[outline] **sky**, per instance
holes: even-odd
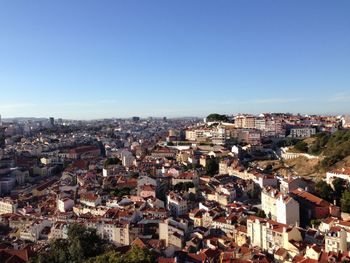
[[[165,116],[169,117],[202,116],[215,112],[229,114],[239,113],[282,112],[332,114],[350,113],[350,1],[296,0],[277,1],[261,0],[157,0],[62,0],[58,1],[38,0],[12,0],[0,2],[0,114],[4,117],[50,117],[76,119],[86,119],[139,116]]]

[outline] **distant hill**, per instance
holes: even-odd
[[[43,121],[48,120],[48,118],[40,117],[15,117],[11,118],[2,118],[2,120],[7,122],[11,122],[18,121],[16,122],[31,121]]]

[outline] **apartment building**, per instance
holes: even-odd
[[[188,223],[184,221],[179,221],[169,218],[159,223],[159,239],[161,240],[165,240],[165,244],[166,246],[170,246],[174,248],[174,250],[181,250],[184,246],[185,237],[187,233],[188,229]]]
[[[251,115],[239,115],[234,118],[235,122],[235,127],[238,128],[244,128],[251,129],[255,128],[255,117]]]
[[[329,216],[333,216],[336,217],[340,216],[340,208],[314,195],[304,190],[305,189],[298,188],[298,189],[291,191],[290,194],[299,204],[300,210],[300,222],[302,226],[307,225],[311,219],[320,219],[325,218]]]
[[[276,252],[279,248],[283,248],[297,254],[293,246],[290,242],[291,240],[296,241],[301,241],[302,237],[300,231],[295,227],[291,227],[285,224],[282,224],[275,221],[261,218],[253,216],[249,216],[247,220],[247,235],[252,245],[260,247],[264,250],[272,254],[272,253]]]
[[[188,207],[187,200],[182,197],[180,193],[174,192],[172,191],[167,194],[166,202],[167,200],[167,207],[168,209],[171,213],[172,214],[177,217],[178,216],[183,215],[188,212]]]
[[[92,207],[96,207],[101,204],[102,200],[100,196],[90,193],[86,193],[88,194],[83,194],[80,198],[80,203],[81,203],[87,206]]]
[[[338,226],[333,226],[325,236],[325,251],[328,252],[343,252],[347,251],[347,234],[346,230]]]
[[[289,136],[293,138],[306,138],[310,137],[315,134],[316,134],[316,128],[312,127],[301,127],[297,128],[291,128]]]
[[[13,200],[10,198],[0,198],[0,215],[10,213],[15,213],[17,212],[18,204],[15,200]]]
[[[262,209],[269,218],[283,224],[292,225],[298,225],[300,221],[299,210],[299,203],[288,195],[284,195],[275,189],[270,187],[262,189],[261,196]]]

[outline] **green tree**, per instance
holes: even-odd
[[[124,188],[116,189],[110,192],[111,195],[115,196],[122,197],[126,195],[130,195],[131,188],[127,187],[122,187]]]
[[[228,120],[227,116],[226,115],[222,115],[215,113],[208,115],[207,118],[206,118],[208,122],[212,122],[217,121],[227,122]]]
[[[294,147],[297,151],[305,153],[308,151],[308,145],[307,143],[303,141],[300,141],[296,143]]]
[[[333,200],[333,195],[334,195],[332,187],[325,182],[326,181],[320,180],[322,181],[317,182],[315,186],[316,194],[321,198],[330,202],[334,201]]]
[[[109,166],[107,165],[115,165],[120,164],[122,163],[120,159],[112,157],[108,158],[104,163],[104,166],[105,168]]]
[[[334,197],[338,202],[341,198],[341,196],[343,192],[347,189],[347,182],[344,180],[340,178],[335,178],[332,183],[334,190]]]
[[[92,258],[89,259],[85,262],[88,263],[123,263],[122,255],[119,253],[114,251],[110,251],[102,255]]]
[[[332,134],[322,133],[319,136],[318,133],[315,137],[315,140],[310,147],[309,151],[312,153],[322,154],[326,157],[321,161],[321,168],[327,168],[331,166],[340,161],[346,157],[350,155],[350,130],[338,130]]]
[[[152,263],[156,260],[155,259],[154,255],[147,249],[143,249],[136,246],[132,247],[126,254],[121,254],[114,251],[111,251],[102,255],[87,260],[86,263]]]
[[[194,186],[195,185],[191,182],[184,182],[186,183],[181,182],[179,183],[174,186],[174,190],[179,191],[179,192],[182,191],[188,191],[189,188],[193,188]]]
[[[313,154],[318,155],[321,153],[328,141],[330,137],[330,134],[325,132],[322,132],[317,134],[313,137],[315,137],[315,141],[310,145],[309,149],[309,153]]]
[[[350,191],[347,190],[343,192],[340,202],[341,202],[341,208],[343,212],[349,213],[350,211]]]
[[[86,228],[78,224],[71,224],[68,229],[68,238],[69,244],[68,248],[71,258],[75,262],[79,262],[80,259],[83,259],[98,255],[102,252],[102,247],[103,243],[101,239],[97,234],[96,229],[90,228]]]
[[[318,227],[320,225],[321,221],[320,219],[313,219],[310,221],[310,225],[313,226]]]
[[[102,239],[97,235],[96,229],[86,228],[78,224],[71,224],[68,228],[68,239],[57,239],[51,242],[48,251],[38,254],[36,258],[31,259],[31,262],[40,263],[64,263],[68,262],[75,263],[79,263],[91,257],[94,257],[104,252],[104,243]]]
[[[252,199],[259,199],[261,196],[261,191],[260,187],[255,187],[254,185],[253,189],[249,190],[247,193],[248,197]]]
[[[4,148],[5,146],[5,136],[0,134],[0,148]]]
[[[211,175],[212,176],[218,173],[219,169],[219,165],[218,160],[214,158],[211,158],[207,160],[205,169],[206,169],[207,174]]]
[[[283,147],[292,146],[296,144],[299,140],[295,138],[292,138],[288,137],[278,142],[277,145],[279,147]]]
[[[66,248],[68,244],[67,240],[63,239],[57,239],[52,242],[51,247],[52,255],[49,255],[53,257],[58,261],[56,262],[66,262],[70,260],[70,258],[69,251],[64,248]]]
[[[266,173],[272,173],[273,169],[273,165],[272,164],[268,164],[264,169],[263,172]]]
[[[262,218],[266,218],[266,215],[264,211],[262,210],[258,210],[258,213],[257,211],[256,216]]]
[[[191,192],[190,194],[189,192],[189,200],[192,201],[196,201],[196,195],[195,194]]]
[[[135,246],[126,254],[125,261],[125,262],[136,263],[153,263],[155,259],[151,252],[147,249],[143,249],[136,246]]]

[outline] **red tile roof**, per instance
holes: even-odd
[[[310,202],[315,204],[315,205],[323,207],[330,206],[330,203],[308,192],[302,189],[299,188],[294,190],[290,193],[292,193],[300,197],[309,201]]]

